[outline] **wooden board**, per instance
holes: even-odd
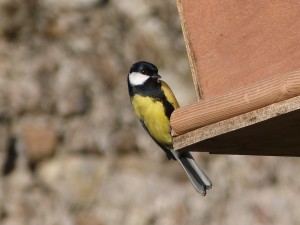
[[[288,72],[300,69],[300,0],[247,0],[243,1],[233,0],[222,0],[224,1],[212,0],[209,1],[203,0],[192,1],[188,0],[177,0],[178,7],[190,62],[196,88],[199,98],[207,99],[213,96],[219,95],[273,76],[279,74],[283,75]]]
[[[232,118],[209,125],[187,133],[174,138],[174,146],[175,150],[186,151],[208,152],[214,154],[235,154],[285,156],[300,156],[300,95],[293,98],[270,105]]]
[[[251,111],[264,107],[268,105],[300,95],[300,70],[294,72],[282,75],[274,76],[245,87],[241,87],[231,92],[228,92],[222,95],[209,98],[175,110],[171,116],[171,126],[175,135],[180,135],[204,126],[214,123]]]

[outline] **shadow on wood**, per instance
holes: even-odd
[[[285,156],[300,156],[300,95],[293,98],[250,112],[213,124],[209,125],[187,133],[174,138],[174,149],[182,151],[189,151],[208,152],[214,154],[233,154]]]

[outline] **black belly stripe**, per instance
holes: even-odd
[[[174,110],[174,106],[168,101],[167,100],[165,96],[164,97],[162,100],[166,116],[170,119],[171,115]]]

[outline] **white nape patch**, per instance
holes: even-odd
[[[144,84],[146,81],[146,80],[150,78],[150,76],[142,74],[138,72],[133,72],[129,74],[129,81],[131,85],[135,86]]]

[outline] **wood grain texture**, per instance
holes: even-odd
[[[203,0],[192,1],[188,0],[178,0],[177,3],[181,15],[186,44],[190,57],[190,63],[195,74],[195,81],[203,99],[222,94],[273,76],[277,74],[283,74],[300,69],[300,0],[247,0],[243,1],[233,0],[222,0],[224,1],[212,0],[209,1]]]
[[[300,95],[300,70],[282,75],[271,77],[248,86],[239,88],[234,91],[228,92],[222,95],[209,98],[185,107],[182,107],[174,111],[171,116],[171,126],[175,135],[180,135],[204,126],[211,124],[248,112],[261,108],[274,103],[278,102]]]
[[[182,33],[183,31],[183,36],[185,41],[187,53],[191,70],[192,76],[193,81],[196,93],[198,100],[201,99],[202,99],[200,85],[198,85],[197,72],[196,70],[195,59],[192,51],[191,51],[189,34],[188,31],[185,26],[186,22],[185,21],[184,11],[183,10],[182,5],[180,2],[180,0],[177,0],[177,6],[181,23]]]
[[[300,156],[300,96],[297,96],[250,112],[222,121],[206,126],[179,136],[173,139],[175,149],[182,151],[189,151],[208,152],[214,154],[229,154],[252,155],[294,156]]]

